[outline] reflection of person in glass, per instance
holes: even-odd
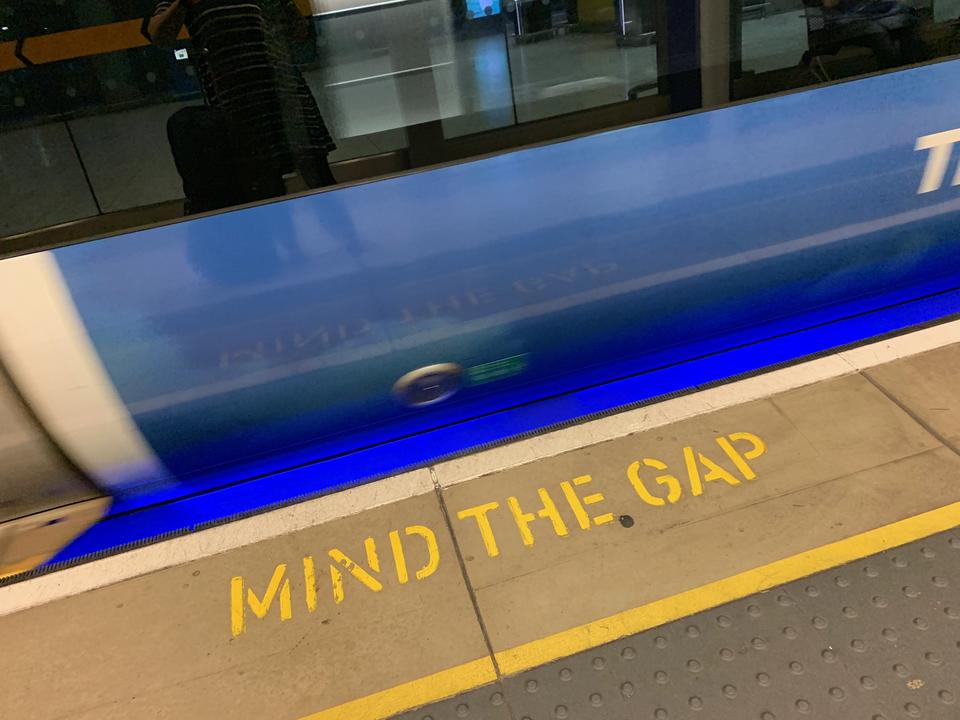
[[[919,37],[917,12],[913,7],[897,0],[822,0],[824,26],[831,40],[839,45],[849,45],[865,47],[872,50],[881,67],[888,68],[902,64],[920,62],[923,58],[922,42]]]
[[[168,129],[173,144],[175,136],[191,138],[198,147],[196,154],[180,151],[177,162],[187,190],[190,163],[200,163],[205,151],[201,123],[213,145],[225,139],[215,137],[217,128],[226,132],[233,168],[222,170],[236,190],[228,204],[284,195],[283,175],[296,169],[310,188],[335,184],[326,156],[335,148],[315,100],[292,58],[292,45],[310,40],[310,25],[291,0],[159,0],[147,30],[155,45],[172,48],[184,24],[190,34],[200,82],[210,108],[206,116],[193,107],[172,117]],[[192,174],[196,177],[210,177],[211,167]]]

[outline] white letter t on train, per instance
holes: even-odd
[[[923,136],[917,139],[915,146],[915,151],[928,150],[929,153],[920,185],[916,193],[920,194],[935,191],[942,186],[952,154],[954,144],[960,141],[960,129],[956,129]],[[951,184],[960,186],[960,167],[958,167]]]

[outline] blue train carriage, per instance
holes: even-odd
[[[175,223],[0,262],[0,346],[6,371],[58,457],[133,509],[163,497],[215,487],[223,467],[254,462],[259,473],[354,450],[713,352],[731,341],[754,342],[802,326],[808,312],[827,312],[832,318],[884,305],[890,292],[931,282],[952,283],[958,264],[956,169],[958,64],[950,61],[569,140],[446,167]]]

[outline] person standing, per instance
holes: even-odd
[[[326,156],[336,148],[314,98],[292,56],[292,44],[310,39],[310,25],[291,0],[159,0],[148,24],[148,33],[155,46],[172,48],[184,25],[190,35],[198,76],[208,108],[184,108],[169,119],[168,132],[189,204],[193,195],[204,196],[204,184],[212,185],[209,192],[188,211],[196,212],[285,194],[284,174],[297,170],[310,188],[336,184]],[[223,168],[197,167],[212,160],[220,143],[231,156],[222,161]]]

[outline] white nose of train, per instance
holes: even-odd
[[[0,261],[0,307],[16,309],[0,313],[0,451],[4,460],[0,470],[0,577],[27,571],[42,563],[104,515],[111,501],[106,492],[138,478],[161,475],[165,472],[135,427],[105,372],[78,315],[51,253],[39,253]]]

